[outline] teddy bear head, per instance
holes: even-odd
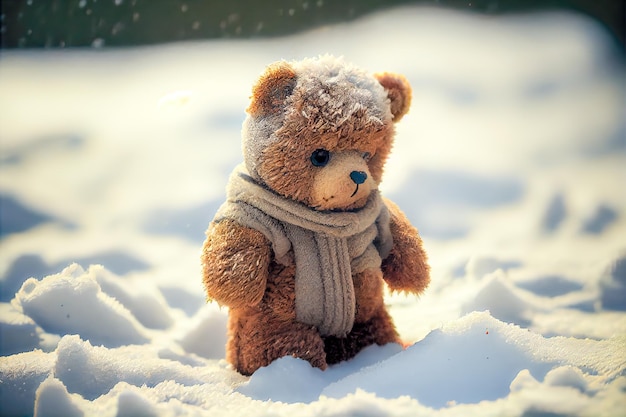
[[[395,125],[410,108],[411,88],[404,77],[390,73],[370,74],[331,55],[294,62],[279,61],[269,66],[254,86],[246,120],[243,127],[243,151],[245,164],[251,176],[268,188],[281,195],[321,211],[329,210],[344,211],[357,209],[365,205],[372,191],[377,189],[381,179],[384,165],[392,146]]]

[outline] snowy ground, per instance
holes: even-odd
[[[399,9],[352,23],[276,40],[202,42],[123,50],[0,52],[0,226],[0,415],[128,416],[147,415],[372,416],[616,416],[626,414],[626,142],[623,68],[613,64],[611,46],[600,26],[574,15],[537,15],[527,18],[490,18],[424,9]],[[323,53],[337,54],[372,71],[404,72],[414,87],[414,106],[400,124],[394,154],[388,165],[382,191],[401,205],[422,234],[432,263],[433,285],[420,299],[392,294],[387,299],[402,337],[413,345],[404,350],[396,345],[368,348],[354,360],[320,371],[299,360],[285,357],[245,379],[223,361],[226,311],[204,302],[198,258],[205,228],[223,199],[228,172],[240,161],[239,132],[252,83],[267,64],[280,58],[294,59]]]

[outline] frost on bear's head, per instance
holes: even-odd
[[[279,194],[319,210],[351,210],[361,208],[380,183],[384,165],[391,148],[394,134],[394,124],[409,110],[411,95],[410,86],[404,77],[392,73],[370,74],[331,55],[294,62],[280,61],[269,66],[254,86],[243,131],[243,149],[246,166],[252,176]]]

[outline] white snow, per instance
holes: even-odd
[[[353,22],[279,39],[182,43],[142,48],[0,52],[0,416],[131,416],[213,415],[218,416],[619,416],[626,410],[626,145],[624,74],[611,40],[600,26],[581,16],[555,13],[493,18],[416,7],[385,11]],[[237,374],[224,360],[227,309],[205,303],[198,258],[205,228],[223,199],[228,173],[241,159],[239,134],[251,86],[267,64],[279,59],[295,59],[333,52],[370,71],[395,71],[405,74],[415,89],[412,110],[399,124],[396,144],[385,174],[383,192],[399,204],[422,233],[432,267],[432,285],[421,298],[389,293],[386,302],[407,345],[370,346],[352,360],[321,371],[296,358],[281,358],[248,378]]]
[[[32,319],[47,332],[59,334],[80,334],[95,343],[110,346],[145,343],[148,339],[145,335],[146,331],[136,318],[115,299],[102,291],[100,286],[93,276],[94,267],[86,275],[80,266],[74,264],[60,274],[49,276],[39,281],[33,277],[26,280],[12,302],[16,309]],[[101,322],[102,326],[93,326]]]

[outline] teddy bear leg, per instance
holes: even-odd
[[[373,344],[384,345],[390,343],[400,343],[399,337],[392,320],[384,306],[377,311],[375,315],[365,322],[355,323],[351,332],[344,337],[329,336],[324,338],[326,356],[326,360],[329,365],[353,358],[357,354],[366,347]]]
[[[295,322],[281,322],[266,316],[257,320],[240,320],[231,327],[227,349],[227,358],[242,375],[250,375],[260,368],[268,365],[276,359],[286,356],[291,356],[307,360],[313,366],[324,370],[327,365],[323,342],[318,332],[314,327]]]
[[[329,336],[324,339],[328,363],[331,364],[352,358],[362,349],[372,344],[382,345],[393,342],[399,342],[399,338],[392,320],[384,305],[382,272],[378,269],[369,269],[354,275],[354,287],[356,299],[356,312],[355,323],[350,333],[344,337]]]

